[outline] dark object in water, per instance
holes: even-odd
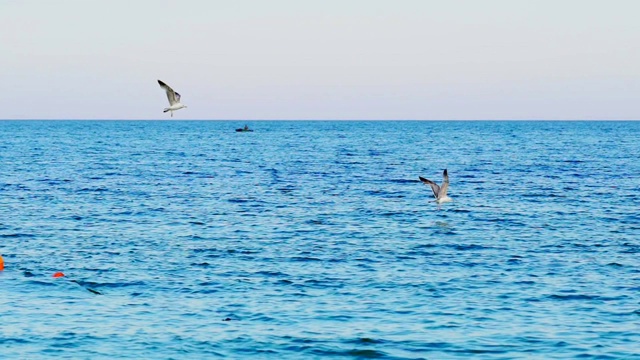
[[[251,130],[246,124],[244,127],[245,128],[238,128],[237,127],[236,132],[253,132],[252,128]]]
[[[97,295],[103,295],[102,293],[96,290],[90,288],[86,288],[88,291]]]
[[[86,286],[82,283],[76,280],[69,280],[72,282],[77,284],[81,286],[90,292],[97,295],[103,295],[102,293],[96,290],[90,288]]]

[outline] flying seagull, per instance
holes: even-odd
[[[179,93],[174,91],[173,89],[166,84],[160,80],[158,80],[160,87],[165,90],[170,106],[162,111],[165,113],[169,111],[171,112],[171,117],[173,117],[173,111],[188,107],[179,102],[181,97]]]
[[[438,209],[440,209],[440,204],[447,202],[451,202],[453,200],[447,195],[447,191],[449,186],[449,177],[446,168],[443,173],[443,181],[441,186],[439,186],[434,182],[423,177],[419,176],[419,179],[425,184],[429,185],[432,189],[435,200],[434,200],[438,205]]]

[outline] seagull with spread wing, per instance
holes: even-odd
[[[169,111],[171,112],[171,117],[173,117],[173,111],[188,107],[180,103],[181,96],[170,87],[166,84],[160,80],[158,80],[160,87],[165,90],[170,106],[162,111],[165,113]]]
[[[443,173],[443,182],[440,186],[434,182],[428,179],[419,176],[420,181],[430,186],[433,192],[435,199],[434,201],[438,204],[438,210],[441,204],[446,202],[450,202],[453,200],[447,195],[447,191],[449,186],[449,177],[446,168]]]

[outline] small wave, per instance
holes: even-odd
[[[12,234],[0,234],[0,238],[34,238],[35,236],[34,234],[22,233],[14,233]]]
[[[331,225],[332,223],[325,220],[310,219],[310,220],[305,221],[305,224],[312,225]]]
[[[462,251],[482,250],[486,250],[495,249],[492,247],[487,247],[482,245],[472,244],[454,244],[456,245],[451,245],[449,246],[455,250]]]
[[[521,197],[526,198],[565,198],[566,196],[549,192],[544,192],[540,193],[525,193],[520,195]]]
[[[467,349],[455,350],[451,350],[451,352],[461,354],[469,354],[473,355],[488,354],[504,354],[509,352],[509,350],[507,349],[502,348],[500,349]]]
[[[3,337],[5,338],[0,338],[0,344],[10,345],[15,344],[28,344],[34,342],[29,340],[21,338],[11,338]]]
[[[207,262],[204,262],[200,263],[192,263],[189,265],[196,267],[210,267],[211,265],[211,264]]]
[[[121,282],[105,283],[95,282],[91,281],[73,281],[83,286],[88,286],[106,288],[113,288],[113,289],[129,287],[144,287],[148,285],[146,282],[142,281]]]
[[[624,265],[619,263],[613,262],[606,264],[607,266],[614,267],[624,267]]]
[[[546,297],[553,300],[574,301],[609,301],[620,300],[620,297],[606,297],[594,295],[575,294],[563,295],[553,294]]]
[[[314,257],[305,257],[296,256],[289,258],[290,261],[301,262],[308,262],[323,261],[322,259]]]
[[[39,182],[43,182],[46,183],[50,185],[56,185],[70,182],[73,180],[65,179],[50,179],[47,178],[43,179],[39,179],[35,181]]]
[[[387,182],[403,184],[412,183],[420,183],[420,180],[418,179],[391,179],[386,181],[389,181]]]
[[[77,190],[80,192],[104,192],[109,191],[109,189],[105,187],[98,187],[92,188],[87,187]]]
[[[264,275],[272,277],[288,276],[290,275],[281,272],[275,271],[268,271],[264,270],[266,271],[259,271],[254,274],[259,275]]]
[[[461,209],[452,209],[449,211],[456,213],[469,213],[473,212],[471,210]]]
[[[386,341],[372,338],[368,338],[364,337],[366,338],[361,338],[350,340],[345,341],[345,343],[358,344],[382,344]]]
[[[44,286],[48,286],[50,287],[55,286],[57,285],[53,282],[40,280],[33,279],[35,280],[30,280],[26,283],[33,285]]]

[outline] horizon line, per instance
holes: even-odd
[[[549,121],[547,122],[556,121],[640,121],[640,119],[586,119],[574,118],[542,119],[524,119],[520,118],[516,119],[400,119],[368,119],[364,118],[358,119],[329,119],[311,118],[307,119],[303,118],[299,119],[216,119],[206,119],[202,118],[192,119],[177,119],[173,118],[167,119],[125,119],[103,118],[84,119],[78,118],[67,119],[59,118],[26,118],[22,119],[0,118],[0,121],[412,121],[416,122],[423,121]]]

